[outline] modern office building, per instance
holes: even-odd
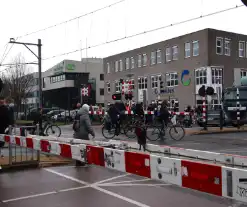
[[[202,85],[211,86],[215,89],[215,95],[212,96],[210,103],[214,106],[219,106],[220,95],[223,87],[231,86],[240,82],[240,78],[247,75],[247,36],[245,35],[211,29],[206,29],[184,35],[157,43],[108,57],[103,60],[105,76],[105,100],[111,100],[112,94],[121,91],[119,79],[131,80],[134,87],[134,100],[142,102],[144,99],[149,103],[158,98],[157,90],[160,85],[160,81],[159,76],[161,76],[161,81],[164,81],[166,90],[164,94],[160,94],[160,99],[167,99],[179,101],[179,110],[182,111],[188,105],[194,106],[202,104],[202,99],[198,94],[198,90]]]
[[[59,107],[66,109],[70,108],[77,103],[81,101],[81,91],[80,89],[81,85],[89,82],[92,87],[90,95],[87,101],[90,104],[95,104],[104,103],[104,82],[103,63],[103,59],[93,58],[87,58],[80,61],[68,60],[64,60],[53,67],[46,71],[42,73],[43,83],[43,103],[44,107],[50,107],[54,106]]]

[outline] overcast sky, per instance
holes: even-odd
[[[178,22],[239,5],[243,5],[240,0],[158,0],[126,0],[116,5],[73,21],[67,23],[42,32],[20,38],[18,41],[36,43],[38,38],[42,39],[42,57],[46,58],[86,47],[86,41],[88,47],[126,36]],[[17,37],[70,19],[106,6],[119,1],[120,0],[48,0],[11,0],[5,1],[1,0],[0,5],[1,10],[0,15],[1,36],[0,37],[0,58],[2,58],[6,44],[11,37]],[[135,37],[87,50],[88,57],[105,57],[139,47],[202,29],[207,28],[214,28],[239,33],[247,34],[247,28],[245,24],[247,17],[247,7],[243,7],[227,12],[198,20]],[[42,70],[46,70],[64,59],[70,59],[79,60],[86,55],[86,50],[43,61]],[[10,63],[12,58],[16,56],[18,53],[22,53],[27,62],[35,61],[36,57],[31,54],[23,45],[14,45],[3,63]],[[37,71],[37,66],[33,66],[34,71]],[[33,47],[34,51],[37,52],[37,48]],[[4,69],[4,67],[0,67],[0,71]],[[9,50],[11,45],[7,45]]]

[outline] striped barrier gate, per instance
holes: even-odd
[[[160,146],[148,144],[146,149],[150,152],[155,152],[156,154],[135,150],[139,148],[137,143],[116,141],[102,142],[93,142],[73,139],[35,136],[28,136],[24,137],[12,135],[0,135],[0,140],[9,143],[29,148],[75,160],[81,161],[118,171],[129,173],[165,182],[179,186],[207,193],[214,195],[232,199],[243,202],[247,202],[247,196],[246,192],[247,184],[247,169],[233,167],[236,166],[247,167],[247,157],[217,153],[164,146]],[[176,154],[179,158],[172,158],[167,156]],[[115,149],[109,147],[114,144]],[[185,158],[180,157],[190,157],[190,160]],[[198,159],[193,161],[191,158]],[[229,166],[222,166],[224,164]]]

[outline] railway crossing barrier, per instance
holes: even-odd
[[[79,140],[71,138],[46,137],[31,135],[22,136],[1,134],[0,140],[10,144],[23,147],[41,152],[60,156],[74,160],[85,162],[118,171],[125,172],[165,182],[179,186],[192,189],[210,194],[227,198],[242,202],[247,202],[247,157],[228,154],[218,153],[165,146],[160,146],[149,144],[146,147],[147,151],[139,151],[139,144],[132,142],[124,142],[112,140],[108,142]]]

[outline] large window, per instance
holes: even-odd
[[[178,73],[176,72],[170,72],[172,73],[167,73],[166,76],[166,83],[167,87],[173,87],[178,85]]]
[[[224,53],[226,56],[230,56],[231,54],[231,48],[230,39],[225,38],[224,47]]]
[[[134,57],[131,57],[131,69],[134,69],[135,67],[135,61]]]
[[[151,76],[151,88],[153,89],[158,88],[159,75],[154,75],[156,76]]]
[[[193,56],[198,56],[199,54],[199,41],[193,41],[192,45],[193,43]]]
[[[171,60],[171,49],[172,48],[168,47],[166,49],[166,62],[170,62]]]
[[[107,72],[109,75],[110,71],[110,63],[107,63]]]
[[[188,42],[186,43],[185,44],[185,58],[189,58],[191,54],[191,44],[192,43]]]
[[[119,71],[123,71],[123,64],[122,60],[119,60]]]
[[[61,75],[50,77],[50,83],[54,83],[62,81],[66,80],[65,79],[65,75],[63,75],[65,74]]]
[[[222,84],[222,69],[220,68],[212,68],[212,84]]]
[[[108,83],[107,81],[106,86],[107,93],[110,93],[111,91],[111,86],[109,81]]]
[[[159,48],[156,52],[156,56],[157,62],[158,64],[162,62],[162,53],[160,49]]]
[[[200,85],[207,84],[207,70],[205,69],[199,69],[195,71],[195,73],[196,85]]]
[[[146,66],[147,64],[147,54],[143,53],[145,54],[142,54],[142,62],[143,66]]]
[[[149,64],[153,65],[156,64],[156,53],[157,52],[153,51],[151,53],[151,63]]]
[[[239,43],[239,57],[244,57],[245,55],[245,42],[241,41]]]
[[[118,68],[119,64],[118,66],[118,61],[115,61],[115,72],[118,72]]]
[[[174,60],[178,60],[178,46],[173,46],[172,49],[172,59]]]
[[[142,55],[140,53],[138,56],[138,67],[141,67],[142,65]]]
[[[138,77],[138,89],[147,89],[147,77]]]
[[[119,81],[115,81],[115,92],[120,92],[120,82]]]
[[[223,38],[221,37],[217,37],[216,40],[216,54],[221,55],[223,54]]]
[[[129,70],[130,68],[130,60],[131,59],[127,58],[125,60],[125,66],[126,70]]]
[[[104,74],[100,74],[100,81],[104,81]]]
[[[104,96],[104,88],[100,88],[100,96]]]
[[[246,77],[247,75],[247,70],[241,70],[240,72],[241,78],[244,77]]]

